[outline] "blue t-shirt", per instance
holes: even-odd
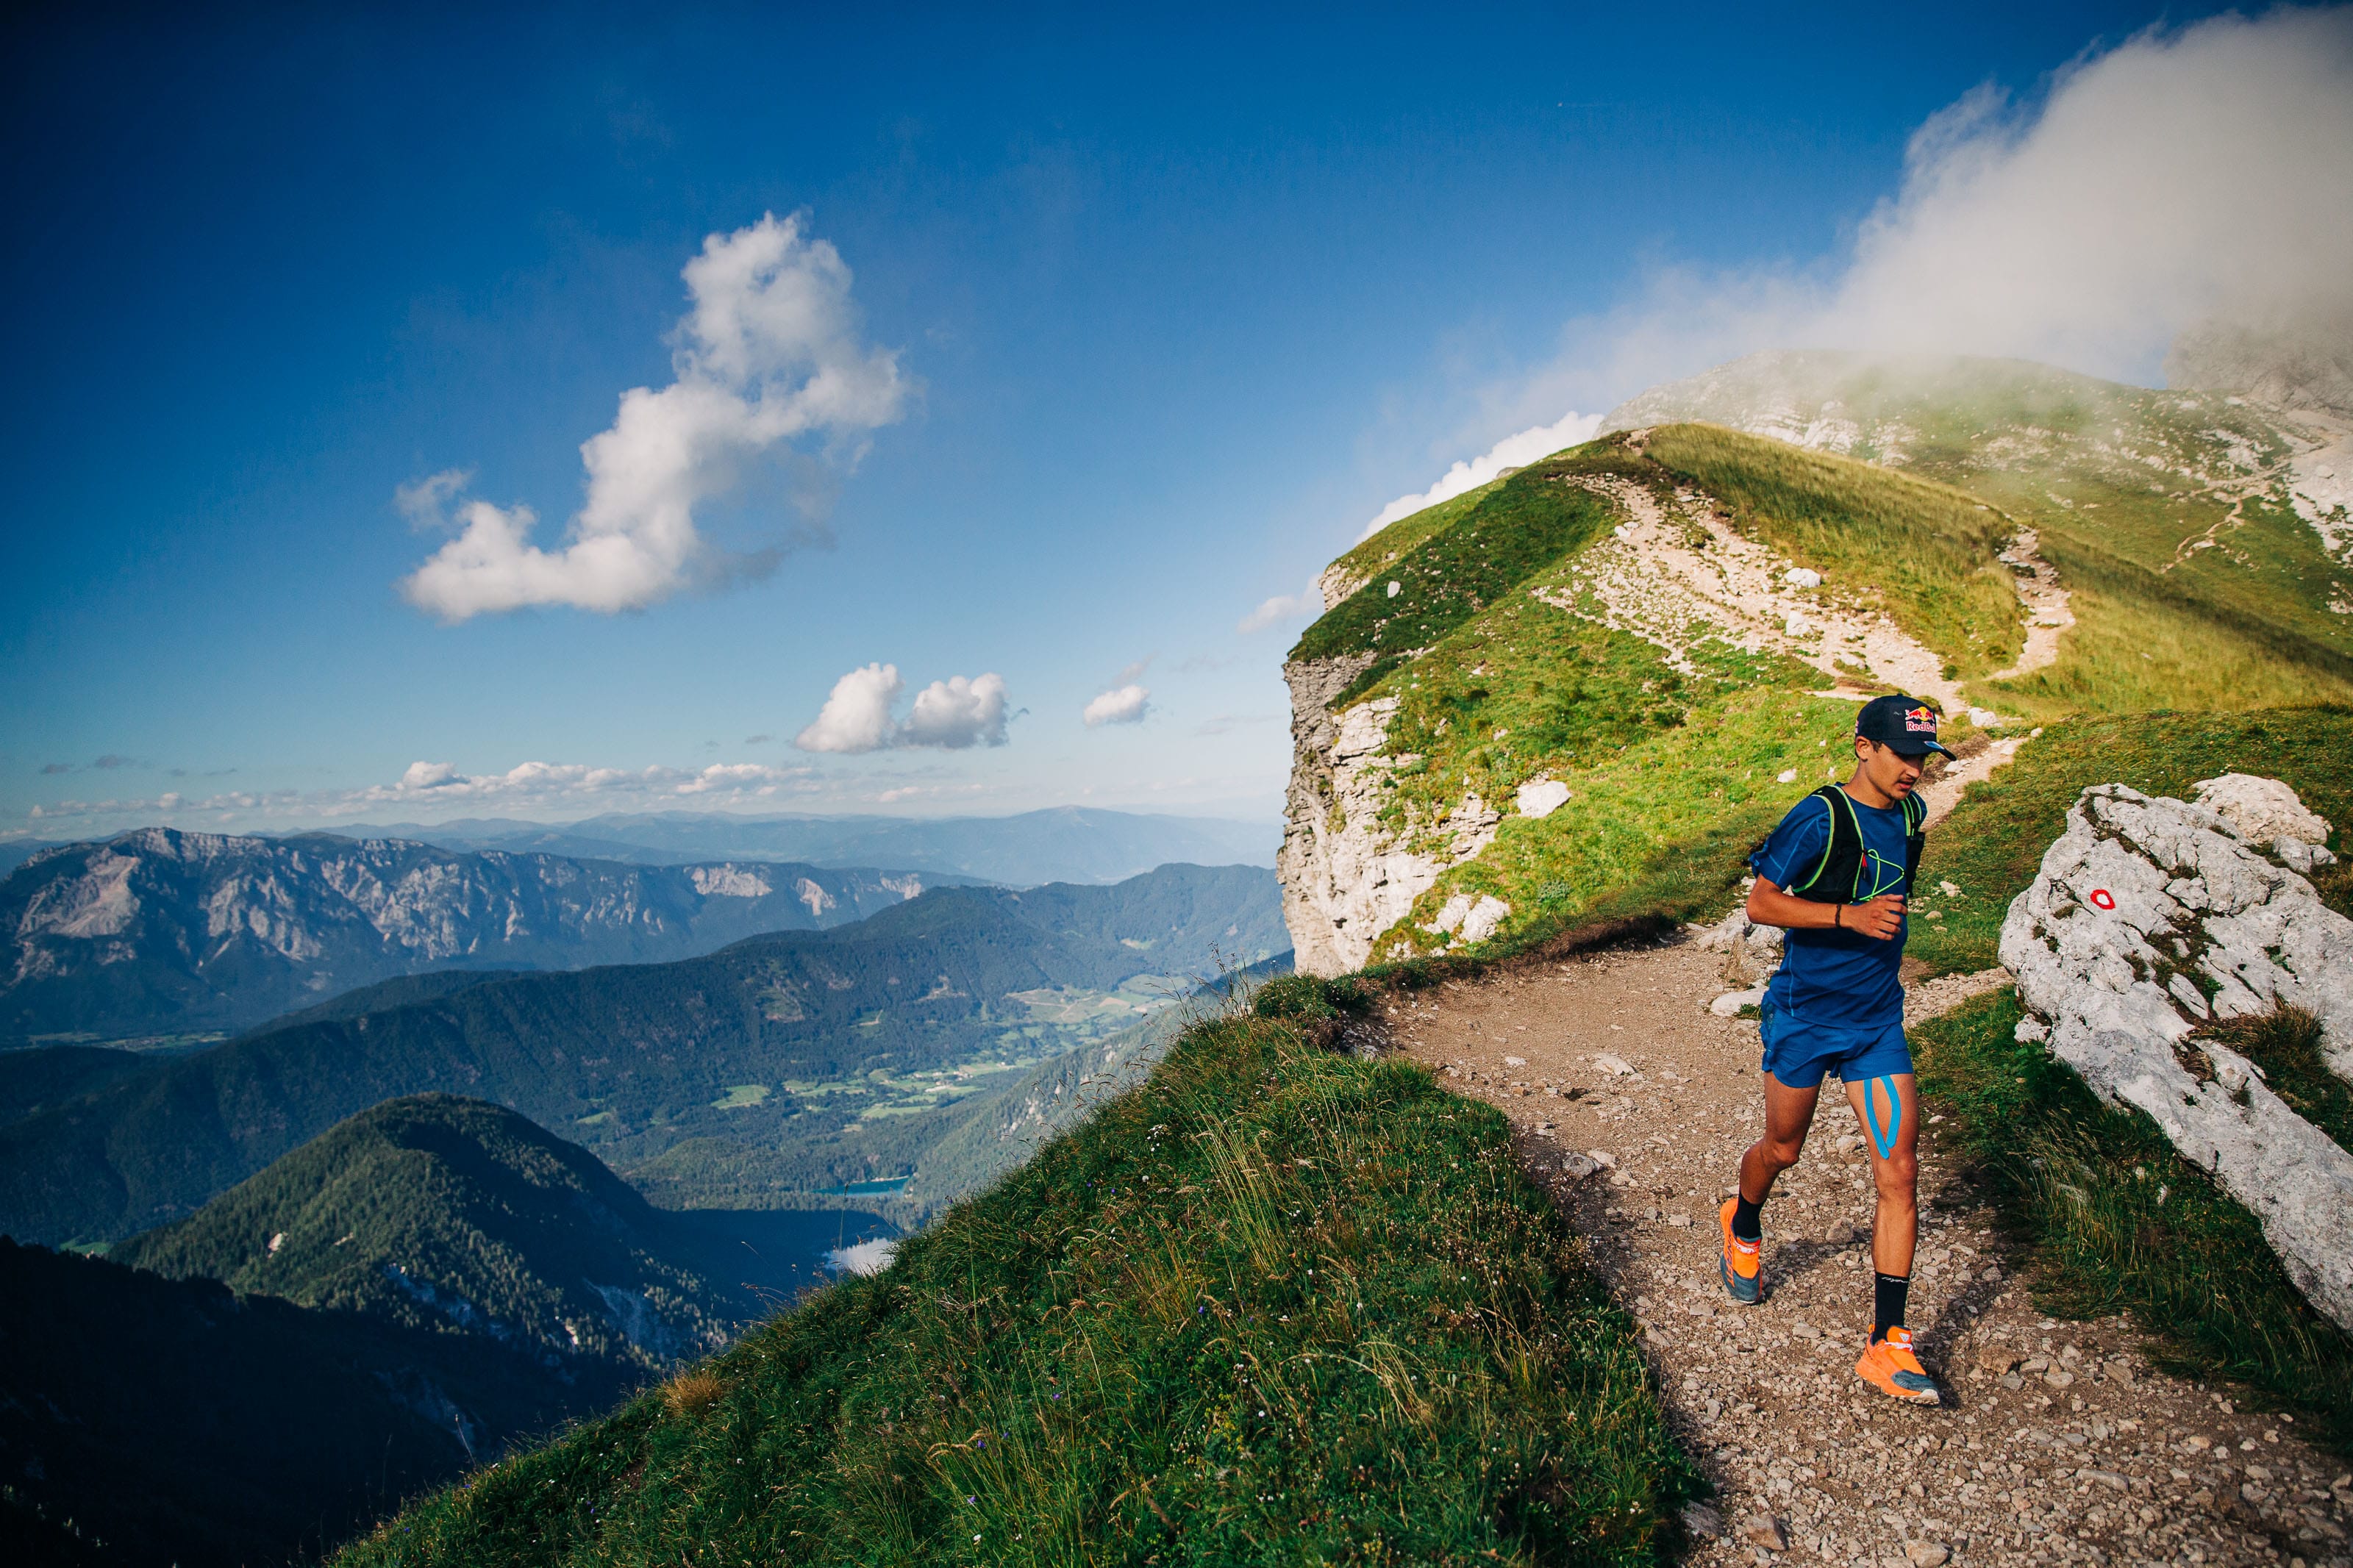
[[[1767,1010],[1787,1022],[1820,1029],[1875,1034],[1902,1022],[1904,999],[1899,973],[1906,931],[1901,926],[1894,938],[1884,941],[1841,929],[1794,929],[1787,931],[1782,963],[1767,986]],[[1756,873],[1785,889],[1810,875],[1828,847],[1832,803],[1811,795],[1793,807],[1748,864]],[[1852,801],[1862,838],[1864,858],[1857,903],[1888,893],[1910,894],[1906,875],[1906,821],[1903,807],[1876,808]]]

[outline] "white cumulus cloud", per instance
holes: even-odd
[[[795,745],[808,752],[855,753],[901,747],[963,748],[1006,744],[1008,716],[1005,681],[996,672],[936,680],[917,692],[907,718],[897,720],[893,711],[905,685],[896,665],[874,663],[849,672],[838,680],[818,715],[795,739]]]
[[[797,735],[794,744],[803,751],[827,752],[865,752],[887,747],[895,730],[892,710],[904,685],[896,666],[874,663],[844,674],[836,683],[816,719]]]
[[[1477,458],[1456,461],[1429,490],[1394,499],[1362,530],[1359,542],[1393,522],[1488,483],[1504,469],[1520,467],[1592,438],[1598,431],[1601,416],[1571,411],[1557,420],[1507,436]],[[1245,632],[1288,616],[1292,605],[1320,607],[1320,598],[1304,595],[1266,601],[1240,627]]]
[[[935,681],[916,695],[909,718],[901,728],[899,745],[931,746],[960,749],[980,744],[1001,745],[1007,742],[1006,686],[1000,675],[987,673],[972,679],[957,676]]]
[[[400,487],[395,502],[414,524],[454,527],[455,535],[400,584],[410,602],[448,622],[535,605],[565,605],[609,613],[648,605],[724,568],[696,527],[695,507],[729,489],[745,461],[782,443],[812,437],[843,462],[855,463],[871,432],[902,418],[913,391],[892,352],[866,344],[858,333],[849,270],[830,243],[807,235],[803,216],[768,216],[732,234],[712,234],[683,270],[691,307],[676,330],[671,384],[624,392],[614,425],[581,447],[588,495],[556,549],[533,542],[537,519],[530,507],[462,499],[469,475],[454,468]]]
[[[1148,714],[1150,692],[1144,685],[1130,682],[1102,692],[1087,702],[1082,714],[1083,722],[1089,729],[1104,725],[1139,722]]]

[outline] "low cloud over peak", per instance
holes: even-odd
[[[2060,70],[2038,100],[2020,103],[1989,84],[1927,119],[1909,140],[1901,184],[1860,226],[1850,251],[1808,268],[1656,268],[1641,294],[1616,310],[1569,321],[1553,362],[1485,395],[1502,407],[1608,406],[1645,388],[1761,350],[1841,349],[1873,353],[1950,353],[2023,358],[2126,381],[2151,381],[2174,339],[2213,321],[2270,331],[2344,331],[2353,316],[2353,6],[2218,16],[2183,27],[2153,27]]]
[[[935,681],[918,692],[905,719],[894,718],[894,708],[905,686],[896,665],[875,663],[848,672],[837,681],[817,717],[795,737],[795,746],[812,752],[859,753],[902,747],[964,748],[1006,744],[1008,717],[1005,682],[993,671],[971,678],[956,676]]]
[[[395,501],[414,525],[450,528],[455,535],[400,584],[411,603],[449,622],[536,605],[563,605],[610,613],[646,606],[726,570],[696,527],[695,508],[728,489],[744,462],[783,443],[811,437],[839,461],[854,465],[871,432],[902,418],[913,392],[893,353],[859,338],[849,270],[830,243],[807,235],[798,214],[709,237],[682,272],[692,304],[677,329],[671,384],[624,392],[614,426],[582,445],[588,494],[561,548],[544,549],[531,542],[538,521],[532,509],[463,499],[470,475],[453,468],[400,487]]]

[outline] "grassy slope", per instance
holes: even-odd
[[[1449,872],[1375,949],[1388,962],[1431,949],[1419,927],[1455,892],[1495,894],[1514,909],[1494,941],[1500,952],[1614,908],[1686,916],[1731,889],[1744,835],[1761,835],[1781,802],[1816,777],[1800,753],[1842,710],[1792,699],[1819,678],[1703,644],[1696,678],[1670,669],[1652,646],[1535,603],[1529,589],[1576,597],[1581,554],[1602,536],[1608,504],[1561,493],[1562,474],[1617,475],[1665,498],[1680,487],[1704,493],[1745,533],[1870,595],[1988,704],[2038,723],[2098,714],[2353,703],[2353,620],[2327,607],[2353,595],[2353,570],[2323,557],[2312,531],[2257,475],[2287,451],[2267,416],[2211,395],[2148,392],[2015,362],[1967,361],[1873,368],[1837,356],[1788,356],[1736,367],[1643,416],[1670,421],[1790,402],[1861,423],[1859,458],[1900,459],[1900,472],[1691,422],[1656,424],[1638,456],[1614,437],[1546,459],[1470,498],[1402,520],[1342,558],[1350,571],[1379,575],[1306,633],[1293,656],[1378,655],[1341,701],[1397,698],[1388,753],[1414,759],[1394,772],[1384,823],[1411,848],[1443,853],[1448,815],[1469,794],[1506,815],[1500,836],[1475,861]],[[2021,650],[2020,617],[1997,549],[2020,524],[2032,524],[2072,592],[2076,622],[2052,667],[2006,682],[1988,679]],[[1538,823],[1511,814],[1514,786],[1542,774],[1573,790],[1571,805]],[[1704,869],[1686,863],[1706,845],[1719,857]],[[1792,766],[1798,784],[1757,786]]]
[[[1672,1447],[1625,1316],[1606,1303],[1557,1211],[1516,1171],[1501,1114],[1449,1094],[1411,1064],[1362,1062],[1316,1044],[1314,1025],[1235,1016],[1191,1031],[1147,1081],[906,1246],[887,1275],[843,1283],[693,1373],[550,1446],[426,1501],[343,1553],[346,1564],[864,1563],[1648,1562],[1691,1475]],[[1276,995],[1321,1004],[1292,982]]]
[[[1561,481],[1572,476],[1640,483],[1666,501],[1686,488],[1714,496],[1736,528],[1823,570],[1857,599],[1882,607],[1962,672],[1984,672],[2013,659],[2020,645],[2014,596],[1994,556],[2011,526],[1972,498],[1947,486],[1708,426],[1654,429],[1641,452],[1611,437],[1530,466],[1439,528],[1424,513],[1393,525],[1358,552],[1396,536],[1409,546],[1372,582],[1311,627],[1291,657],[1377,656],[1340,700],[1396,699],[1388,753],[1417,758],[1391,773],[1383,821],[1409,848],[1439,850],[1447,812],[1467,794],[1507,809],[1518,783],[1541,774],[1568,784],[1571,802],[1541,821],[1507,815],[1493,846],[1439,881],[1375,950],[1380,960],[1407,959],[1430,943],[1416,927],[1455,892],[1494,893],[1515,911],[1495,940],[1509,945],[1594,916],[1636,884],[1659,887],[1659,910],[1687,917],[1731,885],[1741,855],[1803,787],[1774,783],[1784,769],[1818,783],[1826,750],[1852,723],[1852,704],[1808,696],[1825,678],[1795,661],[1704,639],[1691,650],[1692,675],[1674,670],[1654,645],[1538,601],[1534,593],[1577,598],[1579,554],[1620,518],[1614,503]],[[1704,869],[1687,864],[1698,846],[1715,855]]]
[[[1972,678],[2009,665],[2022,646],[2010,571],[1994,558],[2015,526],[1968,492],[1904,474],[1707,426],[1681,424],[1652,432],[1647,447],[1651,458],[1725,506],[1738,531],[1820,572],[1834,584],[1868,585],[1897,624],[1946,658],[1955,675]]]
[[[1947,359],[1873,363],[1840,354],[1760,355],[1696,380],[1646,394],[1631,409],[1646,422],[1700,419],[1738,424],[1766,409],[1853,421],[1862,432],[1855,456],[1960,488],[2035,530],[2073,592],[2078,625],[2052,670],[1979,689],[1978,700],[2036,721],[2072,713],[2256,707],[2353,700],[2353,620],[2327,607],[2353,596],[2353,563],[2329,562],[2278,484],[2263,479],[2289,450],[2269,416],[2218,394],[2141,389],[2016,361]]]

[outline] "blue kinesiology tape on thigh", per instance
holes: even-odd
[[[1865,1087],[1864,1108],[1866,1120],[1881,1157],[1889,1160],[1894,1152],[1900,1132],[1902,1114],[1901,1101],[1894,1077],[1879,1077],[1872,1079]],[[1884,1088],[1890,1112],[1889,1122],[1883,1131],[1881,1126],[1873,1096],[1874,1091]]]

